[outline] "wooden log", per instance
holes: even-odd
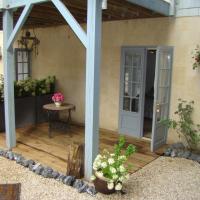
[[[82,144],[77,144],[73,143],[72,145],[68,145],[67,150],[67,166],[66,175],[75,176],[77,178],[83,178],[84,176],[84,145]]]

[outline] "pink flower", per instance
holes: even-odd
[[[64,100],[64,95],[62,93],[58,92],[59,93],[55,93],[52,97],[52,100],[55,102],[63,102]]]

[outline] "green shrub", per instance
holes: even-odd
[[[193,104],[194,106],[194,101],[190,101],[190,102],[180,99],[177,100],[179,101],[177,111],[175,111],[175,116],[176,114],[178,116],[177,120],[171,119],[162,120],[162,123],[169,127],[169,128],[173,128],[179,135],[179,137],[183,136],[185,139],[190,149],[195,150],[197,150],[199,146],[200,142],[200,126],[199,124],[195,124],[192,119],[192,114],[194,109]]]
[[[14,88],[15,98],[26,97],[35,96],[39,96],[54,93],[55,87],[55,80],[56,82],[55,76],[48,76],[47,78],[39,79],[29,79],[17,81],[14,82]],[[4,82],[2,74],[0,77],[0,100],[3,101],[4,95]]]

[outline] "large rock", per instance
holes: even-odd
[[[77,189],[78,191],[81,187],[82,189],[82,187],[84,184],[84,182],[82,180],[78,179],[77,178],[73,184],[73,187]]]
[[[25,160],[25,158],[22,162],[22,166],[27,167],[29,167],[29,160]]]
[[[0,156],[3,156],[4,154],[4,150],[2,149],[0,149]]]
[[[167,148],[164,153],[164,156],[171,156],[172,149],[171,148]]]
[[[183,153],[182,157],[186,159],[188,159],[190,157],[191,153],[191,152],[187,150]]]
[[[195,161],[196,161],[200,163],[200,155],[199,154],[191,153],[190,157],[188,158]]]
[[[177,149],[173,149],[171,153],[171,157],[177,157],[178,153]]]
[[[44,169],[45,168],[41,165],[40,165],[36,167],[34,165],[34,172],[39,175],[41,175]]]
[[[10,160],[14,160],[14,153],[12,151],[8,151],[6,155],[6,157]]]
[[[14,160],[16,161],[20,158],[18,157],[22,157],[22,155],[20,154],[14,153]]]
[[[84,183],[83,186],[78,189],[79,194],[80,193],[82,193],[86,192],[89,187],[88,184]]]
[[[76,180],[74,176],[66,176],[66,177],[63,181],[63,183],[67,185],[72,186],[75,181]]]
[[[52,178],[57,179],[59,176],[60,175],[59,172],[55,171],[53,171],[52,174]]]
[[[49,167],[45,167],[41,174],[44,178],[53,178],[52,174],[53,170],[53,169]]]
[[[22,166],[22,164],[25,159],[23,156],[19,155],[16,159],[16,163],[21,164]]]
[[[97,192],[94,186],[91,186],[87,188],[86,191],[86,192],[92,196],[94,196],[98,193]]]
[[[60,175],[57,179],[58,181],[63,182],[66,177],[65,175],[60,174]]]

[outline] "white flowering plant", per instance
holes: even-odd
[[[97,178],[104,180],[107,182],[107,187],[110,191],[111,190],[115,189],[117,191],[121,191],[124,181],[126,181],[129,177],[128,168],[126,168],[124,164],[127,160],[136,150],[135,146],[131,144],[126,148],[124,154],[122,150],[125,148],[125,139],[122,135],[119,140],[118,144],[115,145],[114,149],[114,153],[110,153],[106,150],[103,151],[103,154],[98,154],[93,164],[94,175],[91,178],[92,182],[93,181]]]

